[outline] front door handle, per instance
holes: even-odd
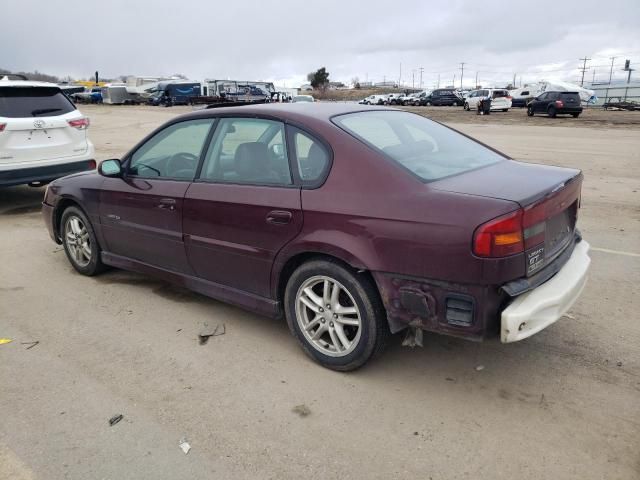
[[[285,225],[290,223],[292,219],[292,213],[288,211],[275,210],[268,213],[266,217],[266,222],[271,224],[280,225]]]
[[[171,198],[164,198],[159,201],[158,208],[172,211],[175,210],[176,206],[176,200]]]

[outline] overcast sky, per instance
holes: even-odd
[[[292,1],[138,0],[113,0],[98,2],[68,0],[0,0],[0,68],[28,71],[36,70],[61,76],[88,77],[97,69],[104,78],[128,74],[154,76],[182,73],[193,79],[222,78],[274,81],[277,85],[300,86],[309,72],[325,65],[334,80],[348,82],[354,77],[371,81],[393,80],[418,86],[422,66],[424,87],[433,87],[440,73],[440,85],[460,83],[460,62],[465,62],[464,85],[473,86],[477,71],[480,84],[505,83],[517,76],[517,83],[545,79],[579,80],[580,57],[592,57],[584,79],[609,80],[609,56],[616,56],[614,78],[627,78],[621,69],[627,57],[639,70],[633,74],[640,79],[640,0],[560,1],[535,0],[523,3],[496,1],[352,1]]]

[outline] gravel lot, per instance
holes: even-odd
[[[405,349],[397,337],[385,355],[358,372],[342,374],[326,370],[308,360],[288,332],[285,322],[269,320],[143,276],[115,270],[91,279],[74,273],[61,248],[50,241],[38,211],[43,190],[19,187],[0,190],[0,336],[14,339],[0,348],[0,479],[103,479],[314,478],[553,479],[636,479],[640,478],[640,131],[640,113],[588,112],[578,119],[527,118],[521,110],[479,118],[472,113],[433,108],[425,112],[521,160],[582,168],[585,180],[579,226],[594,248],[590,282],[568,317],[528,340],[507,346],[492,340],[481,344],[426,334],[424,349]],[[89,132],[101,159],[119,156],[161,122],[189,108],[80,106],[93,122]],[[226,333],[199,346],[197,335],[205,323],[226,325]],[[185,437],[193,448],[186,456],[177,444]],[[122,413],[123,421],[109,427],[108,419]],[[21,342],[40,341],[32,348]]]

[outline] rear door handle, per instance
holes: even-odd
[[[285,225],[291,222],[292,218],[292,213],[288,211],[275,210],[268,213],[266,217],[266,222],[271,224],[280,225]]]
[[[159,201],[158,208],[162,209],[171,210],[171,211],[175,210],[176,206],[176,200],[171,198],[164,198]]]

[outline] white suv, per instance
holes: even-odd
[[[89,119],[81,114],[56,84],[21,80],[11,80],[6,76],[0,78],[0,187],[24,184],[41,185],[57,178],[73,173],[96,169],[94,145],[87,138]]]
[[[481,89],[472,91],[465,97],[464,110],[476,110],[479,102],[482,98],[490,97],[492,100],[490,110],[495,111],[501,110],[505,112],[512,106],[512,98],[508,90],[504,89]]]

